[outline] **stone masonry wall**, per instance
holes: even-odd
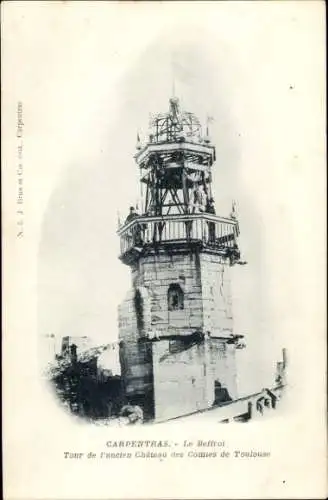
[[[189,335],[193,330],[202,329],[202,303],[201,292],[202,294],[199,255],[189,253],[180,255],[158,255],[146,257],[141,260],[138,267],[132,271],[132,278],[134,287],[145,287],[148,291],[151,302],[151,330],[161,335]],[[171,284],[178,284],[184,292],[184,309],[171,311],[168,308],[168,289]]]
[[[235,347],[232,345],[218,339],[211,339],[209,343],[209,351],[211,378],[214,382],[216,380],[221,383],[222,387],[227,389],[230,396],[233,399],[237,398],[237,380],[235,354]]]
[[[171,349],[176,341],[163,340],[153,343],[153,366],[154,388],[155,419],[164,420],[210,407],[215,399],[215,381],[217,380],[221,383],[222,387],[227,389],[231,399],[237,398],[234,362],[234,350],[230,350],[225,341],[209,338],[178,353]]]
[[[155,415],[155,420],[164,420],[178,416],[194,412],[208,407],[206,389],[206,371],[204,353],[204,343],[190,347],[182,352],[172,352],[172,347],[176,341],[162,340],[153,343],[154,381]],[[214,387],[213,389],[212,400],[214,396]]]
[[[124,383],[125,395],[129,401],[133,401],[136,397],[143,398],[148,409],[152,405],[153,391],[153,366],[151,345],[140,340],[143,335],[145,329],[150,328],[150,300],[146,290],[141,288],[129,291],[124,301],[119,307],[119,330],[120,352],[121,375]],[[143,318],[143,329],[138,323],[135,296],[138,290],[142,299]]]
[[[224,340],[233,332],[230,273],[229,264],[216,254],[190,253],[183,254],[162,254],[143,257],[132,271],[132,289],[119,309],[119,338],[124,347],[121,352],[122,375],[126,383],[126,391],[127,395],[148,394],[154,388],[155,417],[161,420],[188,413],[211,406],[214,400],[214,382],[218,379],[234,399],[236,395],[235,347]],[[152,337],[156,336],[185,336],[197,331],[210,332],[211,338],[177,353],[173,343],[179,341],[168,339],[153,342],[149,351],[141,349],[138,339],[148,334]],[[168,307],[168,289],[171,284],[178,284],[184,292],[184,308],[172,311]],[[137,289],[142,297],[142,323],[137,317],[135,296]]]
[[[230,267],[227,262],[217,255],[204,253],[200,255],[200,263],[202,283],[203,317],[204,330],[211,332],[211,336],[226,336],[233,333],[232,300],[231,291],[231,280]]]
[[[191,331],[199,329],[210,332],[212,336],[229,336],[233,331],[230,266],[219,256],[205,253],[190,253],[179,255],[167,255],[151,256],[143,258],[132,272],[133,288],[122,305],[119,312],[120,336],[137,337],[137,325],[133,299],[135,290],[140,289],[144,298],[145,331],[155,331],[162,335],[189,335]],[[169,312],[167,296],[170,284],[178,284],[184,292],[184,308]]]

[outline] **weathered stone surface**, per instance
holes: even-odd
[[[212,336],[227,336],[233,332],[230,267],[221,257],[202,252],[168,256],[164,254],[143,257],[138,267],[132,273],[133,288],[119,309],[119,339],[124,342],[122,358],[123,367],[122,374],[125,379],[127,393],[131,395],[149,391],[149,383],[154,392],[155,417],[162,419],[187,413],[210,406],[214,400],[214,381],[219,380],[233,398],[236,395],[235,346],[229,346],[223,341],[211,338],[198,345],[191,346],[180,353],[174,351],[170,340],[162,340],[146,344],[151,347],[143,351],[137,340],[147,334],[163,336],[179,336],[184,339],[194,331],[210,332]],[[170,311],[168,305],[168,291],[170,284],[179,284],[184,294],[184,309]],[[142,290],[142,322],[136,311],[135,295],[137,289]]]
[[[182,352],[170,353],[170,342],[161,342],[161,346],[153,345],[154,372],[155,418],[162,420],[191,412],[208,407],[214,401],[214,384],[213,387],[213,392],[209,395],[204,368],[204,345],[195,345],[183,350]]]

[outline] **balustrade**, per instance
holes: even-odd
[[[238,224],[236,220],[224,218],[209,214],[194,214],[192,215],[169,215],[158,217],[139,216],[123,226],[119,229],[118,233],[120,237],[121,249],[121,254],[123,254],[133,247],[141,247],[146,244],[151,244],[155,242],[161,243],[201,242],[207,244],[212,244],[219,248],[233,248],[236,242],[236,238],[238,235]]]

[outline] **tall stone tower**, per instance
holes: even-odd
[[[194,114],[181,111],[178,98],[170,98],[169,112],[156,115],[151,122],[151,132],[145,144],[138,139],[135,160],[139,169],[143,204],[140,215],[131,208],[126,221],[119,229],[121,262],[131,267],[132,286],[119,310],[120,363],[127,401],[142,406],[146,417],[163,420],[207,408],[217,403],[237,398],[235,352],[240,345],[240,336],[233,334],[233,324],[230,269],[240,258],[237,242],[239,231],[234,212],[227,218],[216,215],[212,191],[212,170],[215,159],[215,147],[211,144],[207,127],[204,135],[200,122]]]

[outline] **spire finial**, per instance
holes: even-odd
[[[206,132],[205,139],[204,137],[205,142],[210,142],[209,131],[209,124],[213,122],[214,120],[215,119],[211,116],[207,115],[206,120]]]
[[[136,149],[140,150],[141,148],[141,144],[139,130],[137,132],[136,148]]]
[[[231,218],[233,219],[237,219],[236,200],[232,200],[232,209],[230,215]]]
[[[175,98],[175,90],[176,92],[175,83],[175,66],[174,59],[172,56],[171,61],[171,93],[171,97]]]

